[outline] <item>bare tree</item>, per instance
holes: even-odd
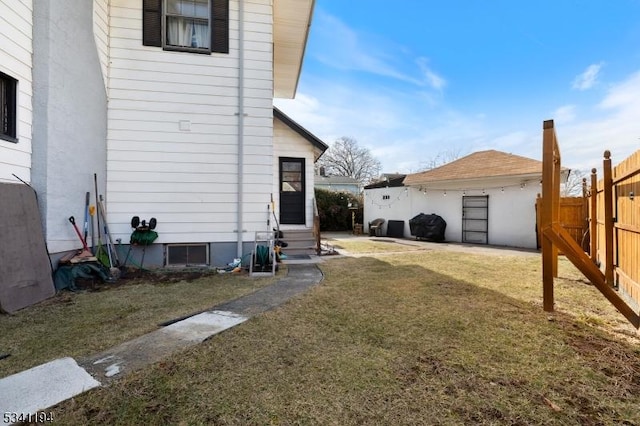
[[[444,151],[439,152],[434,156],[425,161],[421,162],[419,166],[418,172],[430,170],[438,167],[458,159],[461,155],[461,148],[451,148]]]
[[[570,171],[567,182],[561,185],[561,196],[566,197],[578,197],[583,195],[583,179],[588,177],[589,173],[582,170],[576,169]]]
[[[341,137],[335,141],[319,160],[319,166],[324,168],[326,174],[329,175],[350,177],[356,180],[362,184],[367,184],[379,176],[381,169],[381,162],[375,158],[367,148],[358,146],[358,142],[355,139],[347,137]]]

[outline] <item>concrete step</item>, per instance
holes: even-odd
[[[282,241],[286,242],[289,245],[283,249],[283,253],[289,256],[302,255],[314,255],[316,254],[315,250],[316,244],[312,229],[303,229],[301,230],[282,230],[283,236]]]

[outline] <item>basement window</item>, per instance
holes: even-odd
[[[17,98],[16,94],[18,81],[0,71],[0,139],[6,140],[12,142],[17,142],[17,107],[16,102]]]
[[[166,266],[209,266],[209,245],[205,243],[201,244],[172,244],[166,246]]]

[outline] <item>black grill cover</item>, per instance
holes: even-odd
[[[446,221],[441,217],[435,214],[428,215],[421,212],[420,214],[410,219],[409,223],[411,235],[415,236],[416,238],[436,242],[440,242],[444,241],[445,237]]]

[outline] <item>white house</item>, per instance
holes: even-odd
[[[33,94],[32,80],[33,30],[33,21],[31,1],[0,0],[0,141],[0,182],[16,182],[14,174],[27,181],[31,181],[31,167],[33,108],[32,98]]]
[[[304,136],[273,109],[273,97],[291,98],[295,96],[315,0],[60,0],[54,1],[0,0],[0,93],[5,104],[0,145],[0,182],[18,182],[13,173],[33,186],[38,193],[48,249],[53,255],[79,248],[79,242],[67,218],[83,218],[86,191],[95,200],[94,173],[98,182],[98,193],[104,195],[110,232],[126,246],[130,238],[132,217],[157,218],[159,238],[146,251],[145,265],[164,265],[173,246],[207,264],[223,264],[251,250],[255,232],[267,230],[267,211],[273,201],[282,228],[311,229],[313,197],[313,163],[325,148],[317,138]]]
[[[359,181],[351,177],[345,176],[325,176],[323,168],[320,168],[320,173],[315,176],[315,188],[335,192],[346,192],[355,195],[360,195],[362,186]]]
[[[314,164],[328,148],[326,144],[274,106],[274,168],[273,172],[275,188],[279,188],[280,194],[277,198],[276,211],[280,211],[280,227],[285,230],[302,229],[307,229],[313,220],[314,174]]]
[[[385,218],[385,228],[390,221],[404,221],[404,237],[411,237],[409,220],[421,213],[439,215],[447,222],[445,237],[447,241],[531,248],[537,248],[535,207],[537,195],[541,190],[542,162],[494,150],[489,150],[474,153],[439,167],[424,172],[406,175],[401,185],[386,185],[377,184],[366,187],[364,193],[364,225],[377,218]]]

